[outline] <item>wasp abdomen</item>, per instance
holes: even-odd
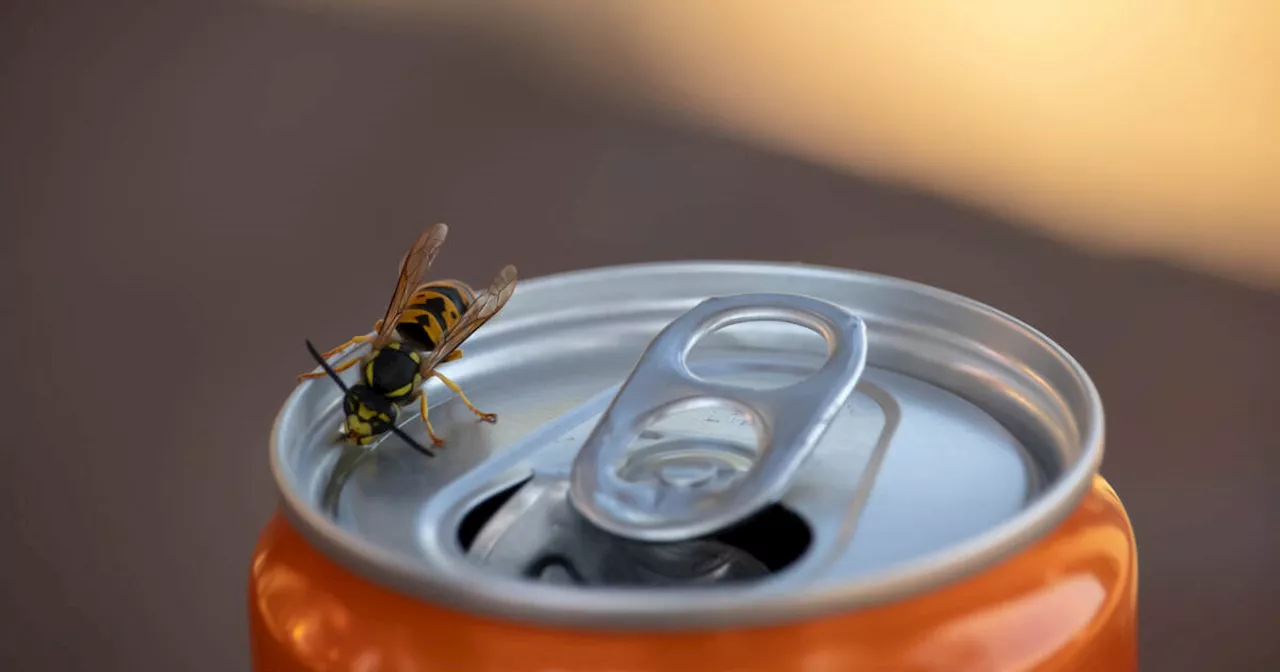
[[[474,299],[474,291],[468,286],[458,281],[445,280],[424,284],[415,291],[401,315],[397,328],[399,335],[419,350],[429,353],[442,339],[444,334],[455,325]]]

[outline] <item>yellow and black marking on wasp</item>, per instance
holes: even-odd
[[[343,392],[345,424],[348,429],[348,439],[358,445],[367,445],[375,438],[389,431],[396,434],[409,446],[428,457],[435,455],[403,432],[396,424],[399,414],[399,407],[391,401],[375,392],[363,383],[348,387],[308,339],[306,346],[309,352],[322,369],[324,375],[328,375]]]
[[[496,422],[497,416],[477,409],[457,384],[436,369],[440,364],[460,358],[463,353],[459,346],[476,330],[495,315],[508,300],[516,285],[516,268],[509,265],[503,268],[488,288],[478,293],[465,283],[457,280],[423,281],[424,277],[442,246],[448,230],[444,224],[436,224],[422,234],[401,262],[399,279],[385,314],[374,325],[375,336],[358,336],[320,356],[325,360],[355,343],[371,342],[369,355],[360,358],[352,357],[332,370],[339,372],[361,364],[361,383],[351,388],[344,405],[347,440],[367,446],[393,426],[399,406],[419,400],[421,415],[434,444],[439,447],[444,443],[431,426],[423,384],[427,378],[434,376],[458,395],[470,410],[486,422]],[[299,376],[299,380],[321,377],[326,372],[313,372]],[[386,404],[395,409],[396,413],[387,412]]]

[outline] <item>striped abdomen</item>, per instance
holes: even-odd
[[[444,335],[459,319],[475,298],[475,292],[463,282],[451,280],[440,280],[426,283],[418,287],[410,299],[398,323],[397,330],[402,339],[420,351],[432,351]]]

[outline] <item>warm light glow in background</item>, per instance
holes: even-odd
[[[289,0],[334,8],[400,10],[490,31],[521,44],[585,82],[715,129],[850,171],[905,182],[1003,213],[1066,240],[1110,250],[1155,255],[1240,279],[1280,286],[1280,3],[1269,0],[1024,2],[1016,0],[905,2],[651,0],[631,2],[519,0],[479,3],[433,0]]]

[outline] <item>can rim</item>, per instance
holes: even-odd
[[[615,280],[641,274],[681,272],[707,274],[785,270],[809,276],[884,284],[973,310],[1028,333],[1062,363],[1082,389],[1085,398],[1078,458],[1060,473],[1060,477],[1020,512],[997,526],[949,547],[946,557],[934,553],[866,578],[806,596],[802,602],[784,594],[674,589],[640,595],[630,590],[603,588],[580,592],[568,601],[574,612],[565,614],[565,590],[536,584],[529,587],[531,600],[516,605],[505,595],[500,581],[494,587],[470,573],[428,571],[364,539],[321,514],[292,487],[282,463],[281,430],[307,385],[295,386],[273,421],[269,445],[269,459],[281,512],[307,540],[328,558],[369,582],[436,604],[467,603],[464,611],[549,625],[554,624],[593,629],[636,630],[682,630],[732,626],[771,625],[873,606],[955,581],[977,572],[1033,543],[1067,517],[1088,491],[1103,459],[1105,418],[1100,396],[1089,374],[1063,347],[1024,321],[975,299],[919,282],[888,275],[807,263],[728,260],[693,260],[599,266],[544,275],[521,281],[515,292],[545,291],[570,283],[583,283],[606,276]],[[632,606],[622,615],[615,607],[620,599]],[[555,610],[540,601],[540,595],[557,603]],[[690,597],[697,594],[696,608],[690,609]],[[682,609],[673,619],[672,609]]]

